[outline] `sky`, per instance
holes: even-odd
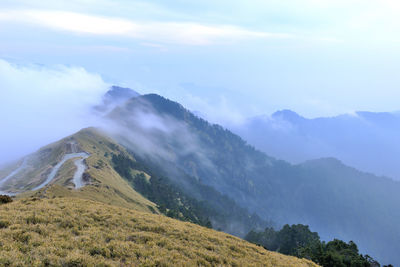
[[[361,110],[376,111],[399,111],[400,83],[399,67],[400,57],[400,4],[394,0],[230,0],[210,1],[174,0],[170,1],[86,0],[1,0],[0,5],[0,58],[3,64],[15,69],[42,68],[64,70],[79,69],[85,74],[98,77],[102,82],[101,88],[113,84],[129,87],[141,93],[155,92],[181,103],[191,110],[199,112],[214,122],[239,122],[246,117],[272,113],[281,109],[291,109],[307,117],[329,116]],[[0,84],[0,90],[20,90],[21,83]],[[34,85],[23,89],[33,94],[41,89]],[[2,77],[9,76],[3,67]],[[32,77],[32,84],[38,80]]]

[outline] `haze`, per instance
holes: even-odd
[[[141,93],[157,93],[177,101],[204,118],[226,126],[243,124],[250,117],[269,114],[282,109],[291,109],[308,118],[331,116],[358,111],[398,111],[400,78],[397,74],[400,54],[398,49],[400,20],[397,16],[400,6],[396,1],[330,1],[306,0],[284,1],[167,1],[78,1],[5,1],[0,2],[0,33],[2,37],[0,44],[0,102],[2,128],[0,161],[13,160],[46,144],[94,123],[90,117],[90,107],[97,104],[110,85],[114,84],[132,88]],[[377,174],[389,174],[378,170]],[[319,156],[333,156],[328,153]]]

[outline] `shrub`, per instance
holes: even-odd
[[[11,224],[7,221],[0,220],[0,229],[6,228]]]
[[[9,203],[13,201],[11,197],[7,195],[0,195],[0,204],[5,204]]]

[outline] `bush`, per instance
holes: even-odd
[[[6,228],[11,224],[7,221],[0,220],[0,229],[5,228]]]
[[[7,195],[0,195],[0,204],[5,204],[9,203],[13,201],[11,197]]]

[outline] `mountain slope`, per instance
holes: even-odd
[[[135,265],[148,266],[304,266],[318,266],[308,260],[291,257],[269,251],[232,236],[192,224],[178,221],[166,217],[108,205],[102,203],[76,198],[41,199],[31,198],[0,206],[0,243],[0,265],[13,266],[127,266]]]
[[[201,200],[201,193],[197,192],[181,171],[190,177],[194,177],[199,183],[209,186],[226,195],[242,206],[266,220],[272,220],[281,225],[298,223],[307,224],[321,234],[323,239],[339,238],[345,240],[353,240],[358,244],[362,252],[370,254],[382,262],[400,263],[400,259],[396,251],[400,250],[400,212],[397,205],[400,201],[400,183],[357,171],[335,160],[321,160],[311,164],[295,165],[270,157],[248,145],[239,137],[217,125],[212,125],[194,115],[180,105],[157,95],[153,94],[134,98],[113,110],[108,118],[120,127],[113,135],[115,139],[169,173],[174,182]]]
[[[194,191],[184,191],[170,184],[169,174],[156,166],[136,155],[134,151],[128,151],[98,130],[93,128],[88,128],[45,147],[33,154],[24,158],[23,168],[14,165],[5,169],[3,177],[0,181],[3,185],[0,189],[9,193],[19,194],[18,197],[34,196],[50,198],[59,196],[68,197],[76,197],[94,200],[109,204],[157,213],[161,212],[171,217],[223,230],[232,234],[243,236],[252,229],[262,229],[270,225],[257,216],[251,215],[245,209],[240,207],[233,201],[210,187],[200,184],[194,179],[185,175],[186,181],[190,181],[191,186],[197,190],[203,192],[203,198],[199,200],[192,197]],[[76,189],[73,178],[77,172],[76,161],[82,161],[84,165],[82,175],[85,186]],[[11,179],[3,181],[11,175]]]

